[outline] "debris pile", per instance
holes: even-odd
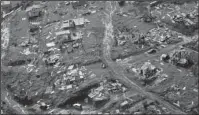
[[[120,46],[126,45],[124,44],[127,42],[128,36],[121,33],[118,37],[117,42],[119,43],[116,43]]]
[[[73,1],[69,3],[73,4],[72,5],[73,9],[82,8],[83,7],[87,7],[88,5],[87,1]]]
[[[147,113],[147,114],[151,113],[149,114],[155,114],[153,113],[157,114],[161,114],[162,112],[162,108],[159,107],[159,104],[158,104],[152,100],[148,99],[143,99],[143,98],[141,99],[144,100],[139,102],[138,100],[138,103],[134,105],[135,104],[131,102],[131,104],[129,104],[130,108],[129,107],[128,112],[135,114],[143,114]],[[130,106],[133,105],[132,107]]]
[[[183,40],[182,39],[180,36],[181,34],[178,33],[170,30],[171,29],[165,28],[155,28],[150,30],[149,29],[149,33],[148,36],[147,36],[149,40],[152,40],[160,43],[161,44],[165,43],[166,44],[172,44],[177,43]]]
[[[142,33],[138,33],[138,36],[135,36],[134,44],[135,42],[135,44],[146,45],[146,36],[143,34]]]
[[[39,8],[34,8],[28,12],[28,15],[29,19],[35,18],[36,17],[40,17],[42,12],[41,13],[41,9]]]
[[[43,58],[43,59],[47,66],[48,65],[52,66],[55,65],[58,61],[58,60],[62,59],[60,57],[62,56],[59,54],[53,54],[55,55],[51,55],[47,58]]]
[[[145,62],[140,69],[140,72],[139,72],[141,76],[141,78],[139,79],[146,80],[151,80],[157,77],[155,76],[158,72],[159,70],[160,69],[156,67],[149,62]]]
[[[30,22],[30,24],[38,26],[41,24],[42,18],[44,14],[43,10],[42,12],[42,8],[39,4],[38,6],[33,7],[27,10],[28,18],[28,19]]]
[[[191,57],[191,52],[189,52],[185,50],[174,50],[174,51],[170,53],[170,63],[171,63],[178,66],[185,67],[191,66],[193,64],[193,60],[191,60],[191,59],[190,55]]]
[[[183,45],[185,47],[193,50],[197,52],[199,51],[198,47],[199,48],[198,38],[197,40],[194,40],[188,43]]]
[[[178,86],[179,85],[173,84],[172,86],[168,88],[164,91],[166,94],[164,94],[165,99],[169,99],[172,103],[173,101],[173,105],[174,103],[175,105],[180,107],[180,103],[178,99],[179,99],[183,92],[183,89]]]
[[[198,13],[199,12],[195,10],[195,11],[187,13],[186,15],[186,13],[174,14],[172,18],[172,22],[179,23],[183,23],[187,26],[195,25],[197,20]]]
[[[90,23],[91,22],[87,19],[83,18],[74,18],[76,19],[72,19],[63,21],[61,28],[62,29],[69,29],[74,28],[80,26],[78,27],[83,27],[86,23]]]
[[[95,77],[95,74],[91,73],[93,72],[88,73],[87,69],[83,66],[80,68],[74,66],[76,65],[70,65],[69,67],[68,65],[67,71],[64,75],[63,73],[63,77],[62,75],[61,78],[57,79],[54,84],[57,89],[62,90],[66,90],[66,91],[68,90],[77,89],[80,83],[85,82],[83,81],[89,78],[87,77],[93,76],[91,77]],[[58,73],[61,73],[61,71],[58,71]]]
[[[8,47],[10,34],[9,35],[10,31],[8,27],[9,25],[5,23],[1,23],[2,28],[1,31],[1,36],[2,34],[1,39],[1,49],[3,50],[7,48]],[[1,60],[4,54],[4,51],[2,51],[2,55],[1,58]]]
[[[152,14],[154,17],[158,17],[158,19],[157,20],[164,23],[172,26],[172,28],[184,34],[189,35],[195,31],[198,27],[198,10],[197,5],[193,4],[190,6],[186,4],[177,5],[177,6],[174,4],[163,3],[165,4],[158,4],[152,12]],[[180,9],[182,8],[183,10]],[[184,10],[185,9],[187,10]]]
[[[57,40],[57,42],[58,46],[62,53],[64,53],[66,51],[69,53],[71,53],[76,49],[80,47],[82,43],[81,40],[83,37],[83,32],[81,30],[77,30],[76,26],[77,27],[81,27],[80,28],[84,26],[86,24],[84,23],[89,23],[90,21],[84,18],[75,18],[77,19],[72,19],[63,21],[61,24],[60,30],[56,32],[55,33],[56,37],[54,37],[60,40]],[[74,30],[75,28],[75,32]]]
[[[156,86],[165,81],[166,79],[167,81],[168,75],[166,74],[161,74],[163,75],[159,75],[157,79],[154,81],[154,85],[156,85]]]
[[[115,94],[125,92],[127,91],[127,88],[122,85],[122,84],[117,81],[116,82],[104,80],[103,82],[100,82],[100,86],[96,88],[90,90],[92,91],[88,94],[88,96],[93,102],[103,101],[106,101],[110,99],[110,95],[113,94]]]

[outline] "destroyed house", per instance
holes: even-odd
[[[87,2],[86,4],[86,1],[82,0],[83,1],[73,2],[71,3],[73,8],[76,9],[76,8],[86,6]]]
[[[141,68],[140,69],[140,73],[143,77],[141,78],[146,80],[147,79],[153,78],[152,75],[153,77],[156,73],[158,69],[159,68],[157,68],[149,62],[145,62]]]
[[[74,42],[73,41],[69,36],[65,35],[60,35],[56,38],[60,41],[57,41],[58,44],[62,45],[66,44],[70,42]]]
[[[83,27],[85,23],[89,23],[91,22],[87,19],[81,18],[75,18],[77,19],[72,19],[64,21],[62,23],[61,29],[66,29],[75,28],[76,26],[81,27]]]
[[[5,13],[9,13],[12,9],[13,10],[14,7],[13,7],[11,2],[9,1],[1,1],[1,10],[5,12]]]
[[[33,25],[31,25],[29,31],[31,35],[33,35],[37,34],[40,30],[39,26]]]
[[[103,104],[111,98],[107,95],[101,92],[104,88],[103,87],[99,87],[96,89],[91,90],[91,91],[88,96],[90,98],[88,98],[90,102],[91,102],[95,105],[93,106],[101,106],[99,105]]]
[[[28,12],[29,19],[32,18],[38,17],[41,16],[42,12],[40,8],[35,8],[31,10]]]
[[[102,86],[99,87],[94,90],[98,92],[99,91],[100,92],[104,90],[104,87]]]
[[[64,30],[66,31],[60,31],[55,33],[57,37],[59,43],[63,44],[74,41],[71,39],[71,35],[69,34],[71,34],[69,30]]]
[[[66,20],[65,22],[64,20],[61,26],[61,29],[65,29],[74,28],[75,26],[75,24],[73,20]]]
[[[107,104],[107,100],[108,102],[110,98],[107,96],[99,96],[101,97],[98,96],[94,98],[93,101],[93,105],[97,108],[103,106],[106,102]]]
[[[4,6],[12,4],[9,2],[11,1],[1,1],[1,6]]]
[[[99,93],[99,95],[92,99],[94,100],[92,101],[99,102],[103,101],[108,100],[108,96],[102,95],[102,93]]]
[[[107,96],[105,96],[101,94],[94,94],[90,93],[89,95],[90,99],[89,97],[89,102],[90,102],[94,105],[92,106],[99,107],[100,107],[104,105],[110,98]],[[101,96],[100,97],[100,95],[101,95]]]
[[[82,38],[83,37],[83,33],[80,31],[81,32],[72,33],[71,36],[72,41],[73,40],[77,40]]]
[[[92,93],[89,93],[88,97],[92,99],[93,98],[97,95],[95,92],[90,92]]]
[[[1,1],[1,7],[2,9],[6,9],[10,7],[11,7],[11,2],[9,1]]]
[[[76,18],[78,19],[73,19],[75,25],[78,26],[83,26],[84,24],[84,20],[85,22],[84,18]]]

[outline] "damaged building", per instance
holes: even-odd
[[[31,21],[36,19],[37,18],[42,16],[42,9],[40,8],[34,8],[27,12],[28,14],[29,20],[31,20]]]
[[[190,55],[191,53],[190,52],[183,49],[184,50],[174,50],[174,51],[170,53],[170,63],[171,63],[178,66],[185,67],[189,67],[193,65],[193,59],[192,61]]]

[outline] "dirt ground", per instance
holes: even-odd
[[[103,53],[105,47],[103,41],[105,35],[106,27],[102,21],[106,15],[111,11],[107,11],[108,6],[108,2],[98,1],[83,1],[79,2],[59,1],[45,1],[39,2],[35,1],[30,3],[28,7],[24,4],[27,2],[17,3],[12,3],[12,8],[21,6],[15,4],[21,4],[22,8],[8,21],[9,35],[9,40],[8,47],[3,50],[4,55],[1,61],[2,65],[1,74],[1,85],[4,91],[1,98],[2,103],[1,106],[3,113],[14,114],[27,111],[38,114],[54,112],[57,113],[64,111],[65,113],[80,114],[82,113],[95,114],[102,112],[102,114],[109,113],[113,114],[124,113],[132,114],[139,113],[169,113],[167,109],[161,104],[155,101],[149,99],[132,88],[121,82],[121,86],[125,87],[121,90],[128,90],[115,94],[109,94],[110,98],[99,107],[96,107],[92,104],[85,104],[85,97],[96,88],[100,86],[104,82],[108,84],[107,80],[114,81],[109,83],[113,85],[116,81],[119,84],[122,77],[118,80],[111,71],[111,66],[107,65]],[[198,75],[198,49],[196,48],[198,45],[194,40],[187,38],[197,34],[198,28],[197,29],[198,22],[196,19],[192,20],[195,24],[192,26],[186,26],[179,24],[173,24],[168,14],[173,15],[180,13],[188,14],[190,12],[198,13],[196,6],[196,2],[188,2],[184,4],[162,3],[156,5],[149,9],[149,1],[139,2],[126,2],[124,6],[120,6],[116,4],[116,10],[112,17],[112,21],[114,33],[114,43],[111,49],[111,59],[126,71],[121,70],[126,77],[134,83],[145,90],[159,96],[163,100],[167,101],[184,112],[189,113],[199,113],[196,109],[198,106]],[[138,78],[141,76],[129,71],[132,67],[139,68],[148,60],[157,67],[162,69],[161,74],[169,75],[166,80],[157,85],[153,83],[146,85]],[[179,67],[167,62],[160,61],[160,55],[164,53],[169,53],[178,47],[185,46],[184,49],[188,51],[193,52],[191,58],[195,63],[191,68],[187,68]],[[170,39],[172,43],[156,41],[150,35],[150,30],[162,28],[172,31],[176,31],[186,37],[179,39],[175,36]],[[77,18],[83,18],[89,21],[81,26],[69,27],[69,29],[62,29],[61,27],[64,21]],[[39,7],[39,16],[36,16],[31,19],[29,17],[28,9]],[[76,35],[72,34],[81,31],[82,35],[78,40],[74,40],[62,42]],[[69,30],[70,34],[59,37],[55,33],[64,30]],[[81,110],[71,106],[76,103],[81,103],[83,106]],[[41,110],[41,101],[48,105],[46,110]],[[156,54],[145,53],[151,49],[156,49]],[[122,41],[126,42],[122,45],[117,45]],[[74,78],[75,81],[65,80]],[[162,23],[166,26],[159,27]],[[52,46],[46,45],[53,42]],[[120,64],[116,59],[121,59]],[[173,13],[169,13],[171,8]],[[104,95],[105,91],[99,95]],[[6,16],[3,20],[7,20]],[[162,36],[156,36],[157,38]]]

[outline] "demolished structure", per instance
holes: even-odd
[[[66,29],[75,28],[76,26],[79,27],[83,27],[85,23],[89,23],[90,21],[84,18],[75,18],[77,19],[72,19],[64,21],[63,22],[61,28],[62,29]]]
[[[190,56],[191,54],[191,53],[185,50],[174,50],[174,51],[170,53],[170,61],[169,59],[170,63],[171,63],[175,65],[177,65],[183,67],[191,66],[193,63]]]
[[[141,68],[140,69],[140,75],[142,75],[141,79],[145,80],[149,80],[153,78],[153,76],[157,73],[158,69],[159,68],[157,68],[149,62],[145,62]]]

